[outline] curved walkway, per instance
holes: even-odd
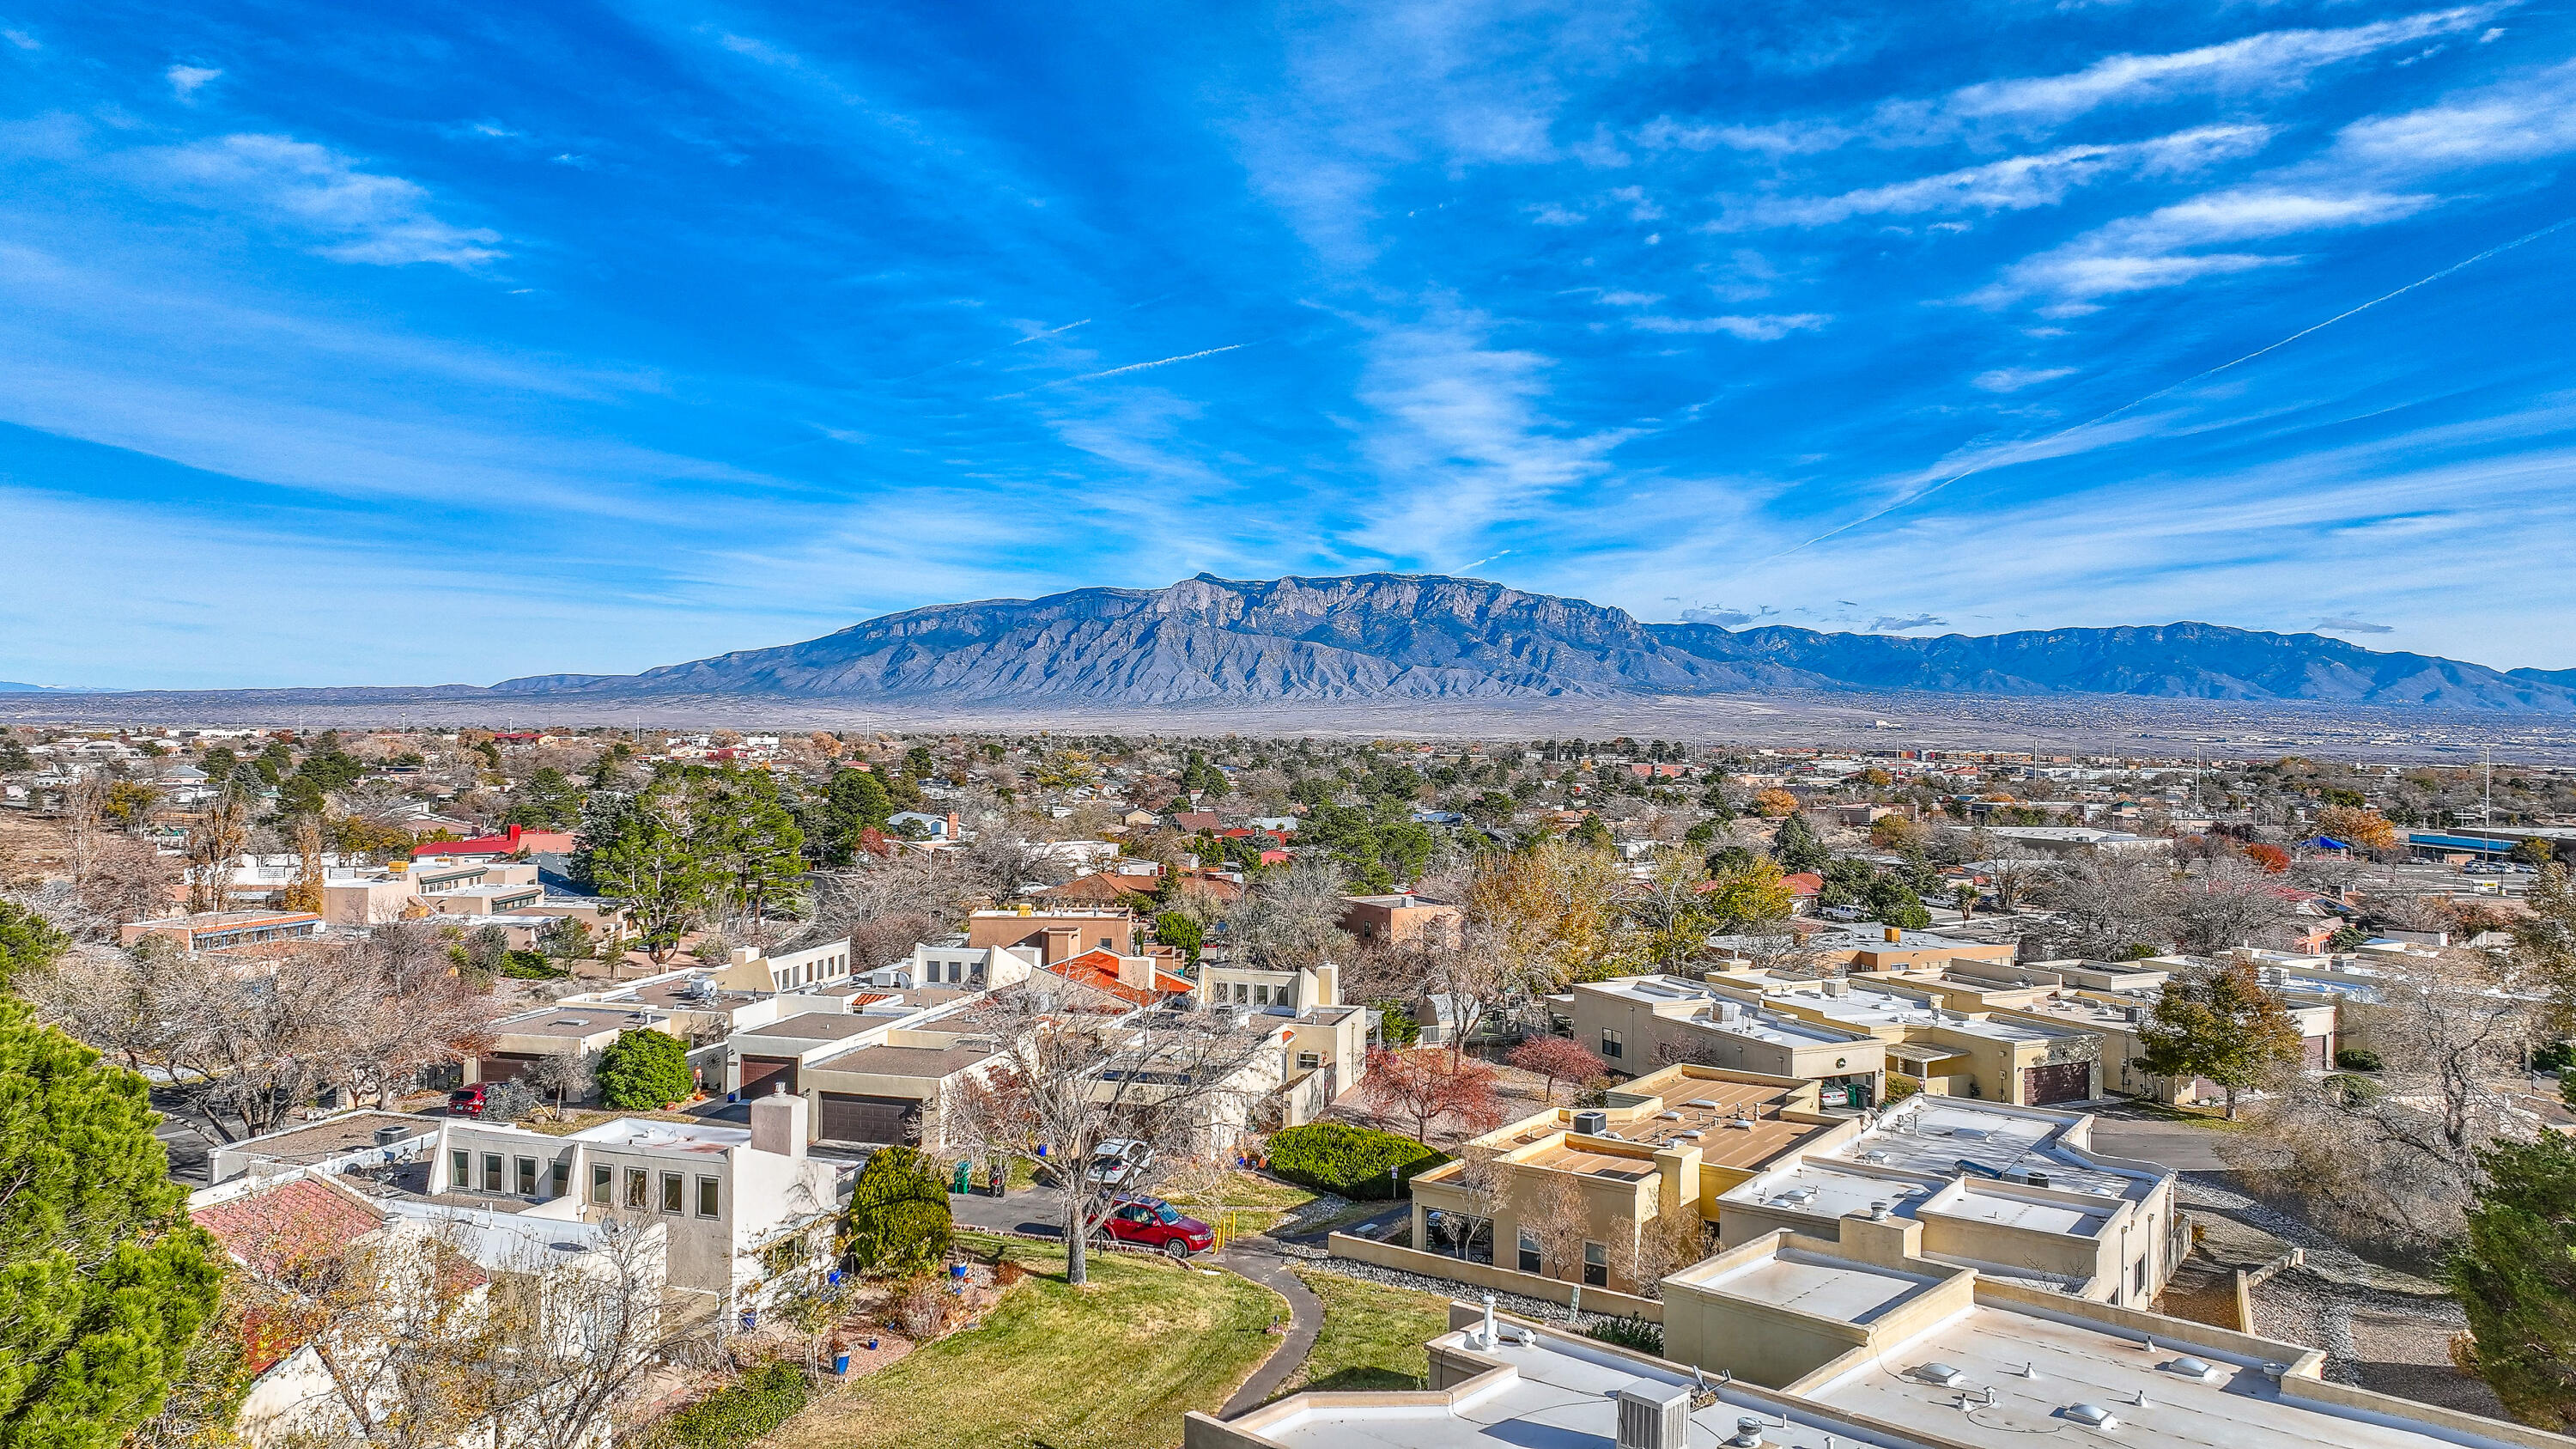
[[[1290,1329],[1274,1352],[1246,1381],[1219,1411],[1219,1418],[1230,1419],[1269,1400],[1303,1366],[1314,1345],[1322,1324],[1323,1304],[1292,1271],[1291,1259],[1240,1239],[1211,1260],[1220,1266],[1279,1294],[1291,1307]]]

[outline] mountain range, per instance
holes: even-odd
[[[505,680],[490,693],[514,696],[691,696],[904,702],[1152,705],[1283,701],[1520,700],[1850,690],[1896,690],[1988,695],[2098,695],[2576,713],[2576,671],[2506,670],[2432,656],[2374,651],[2325,635],[2272,633],[2196,623],[1922,637],[1641,622],[1621,609],[1451,576],[1386,574],[1242,581],[1202,574],[1158,590],[1086,588],[1039,598],[940,605],[890,614],[802,643],[741,651],[621,676],[547,675]]]

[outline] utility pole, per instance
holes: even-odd
[[[2481,744],[2484,780],[2484,796],[2481,815],[2482,828],[2491,827],[2492,801],[2492,771],[2491,744]]]

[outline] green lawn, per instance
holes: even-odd
[[[1094,1254],[1089,1287],[1076,1291],[1054,1277],[1033,1278],[1010,1289],[980,1327],[946,1338],[843,1390],[827,1390],[765,1443],[779,1449],[996,1449],[1151,1449],[1179,1444],[1186,1411],[1214,1411],[1281,1340],[1264,1330],[1287,1310],[1277,1295],[1228,1273],[1208,1274],[1126,1254]],[[1011,1241],[1008,1256],[1043,1273],[1061,1274],[1064,1255],[1046,1244]],[[958,1241],[989,1257],[996,1241],[961,1234]]]
[[[1425,1343],[1447,1331],[1447,1296],[1387,1286],[1326,1271],[1299,1269],[1297,1275],[1325,1306],[1324,1322],[1304,1370],[1282,1393],[1303,1390],[1361,1391],[1421,1389],[1429,1372]]]
[[[1177,1173],[1154,1188],[1156,1194],[1212,1224],[1224,1239],[1265,1231],[1317,1198],[1310,1189],[1241,1171],[1200,1169]]]

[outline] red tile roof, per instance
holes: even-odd
[[[348,1192],[311,1177],[299,1176],[275,1186],[192,1211],[191,1218],[223,1244],[229,1254],[263,1277],[276,1278],[291,1269],[341,1254],[360,1238],[384,1225],[384,1213]]]

